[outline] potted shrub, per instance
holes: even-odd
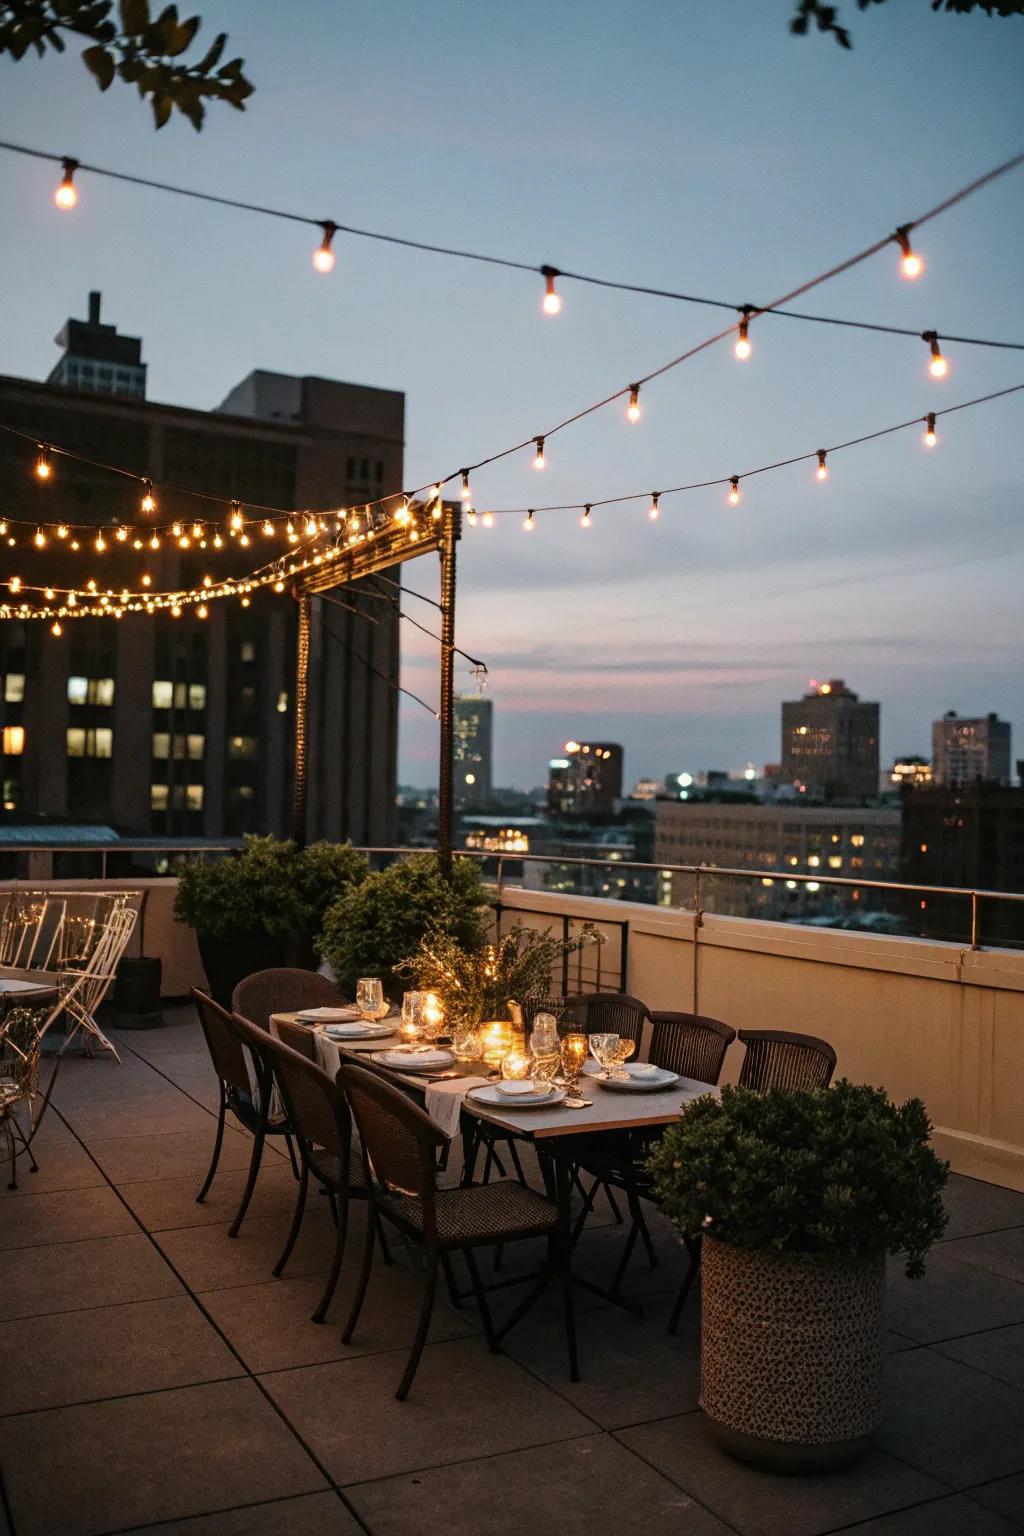
[[[340,984],[351,989],[358,976],[381,976],[388,994],[395,998],[403,987],[394,969],[414,952],[427,934],[448,934],[468,949],[478,950],[484,942],[489,918],[487,895],[475,860],[456,859],[449,878],[443,876],[435,854],[423,853],[400,859],[380,872],[373,873],[330,906],[324,918],[320,949]]]
[[[327,908],[342,891],[367,877],[366,861],[348,845],[314,844],[300,851],[293,843],[268,837],[249,837],[241,854],[211,861],[193,860],[179,870],[174,915],[194,928],[212,996],[227,1007],[236,982],[254,971],[281,964],[315,965],[314,943]]]
[[[925,1253],[946,1225],[941,1196],[949,1170],[929,1146],[930,1124],[920,1099],[895,1106],[882,1090],[841,1081],[832,1090],[758,1092],[732,1086],[696,1101],[662,1139],[649,1161],[656,1195],[682,1235],[702,1238],[701,1405],[720,1444],[741,1459],[774,1470],[823,1470],[851,1463],[861,1453],[880,1416],[886,1253],[905,1254],[907,1276],[920,1277]]]

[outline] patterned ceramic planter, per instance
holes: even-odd
[[[704,1238],[702,1264],[701,1405],[721,1446],[744,1461],[776,1471],[825,1470],[852,1463],[863,1451],[880,1418],[885,1271],[884,1254],[837,1266],[812,1264],[801,1259],[742,1249]]]

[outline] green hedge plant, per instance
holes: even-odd
[[[833,1089],[756,1091],[727,1085],[718,1099],[710,1095],[697,1100],[662,1138],[647,1164],[663,1209],[684,1236],[710,1235],[723,1243],[838,1265],[881,1251],[905,1254],[907,1276],[922,1275],[924,1255],[946,1226],[941,1194],[950,1169],[930,1147],[931,1124],[919,1098],[895,1105],[882,1090],[842,1080]]]
[[[328,908],[344,893],[368,878],[367,861],[347,844],[315,843],[301,850],[292,842],[266,837],[249,837],[241,854],[208,861],[199,859],[185,864],[179,871],[174,915],[209,940],[228,940],[241,935],[264,934],[274,940],[307,943],[317,940]]]

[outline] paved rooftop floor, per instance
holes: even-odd
[[[698,1406],[699,1307],[692,1302],[678,1339],[666,1335],[665,1320],[684,1264],[672,1232],[655,1218],[660,1267],[635,1262],[629,1285],[644,1300],[642,1320],[595,1300],[580,1302],[581,1384],[569,1384],[558,1305],[544,1301],[508,1339],[504,1356],[489,1355],[470,1307],[456,1312],[440,1298],[430,1341],[408,1402],[393,1400],[419,1302],[419,1281],[401,1250],[391,1270],[376,1264],[362,1324],[351,1348],[339,1341],[361,1243],[358,1210],[340,1287],[326,1325],[309,1322],[333,1243],[326,1200],[314,1198],[285,1279],[269,1274],[286,1229],[295,1185],[286,1158],[269,1150],[251,1210],[236,1242],[226,1236],[249,1154],[246,1136],[228,1131],[220,1172],[205,1206],[194,1203],[212,1146],[217,1091],[192,1010],[169,1010],[165,1029],[116,1035],[124,1061],[67,1059],[36,1147],[42,1169],[0,1200],[0,1533],[16,1536],[85,1536],[146,1530],[152,1536],[480,1536],[495,1531],[613,1536],[634,1530],[648,1536],[821,1536],[838,1530],[869,1536],[1007,1536],[1024,1528],[1024,1195],[957,1177],[949,1190],[950,1226],[922,1281],[912,1285],[894,1268],[890,1289],[888,1410],[874,1450],[857,1469],[817,1479],[760,1475],[722,1456],[709,1441]],[[610,1276],[622,1237],[607,1211],[576,1252],[595,1276]]]

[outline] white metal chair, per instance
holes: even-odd
[[[59,1054],[63,1055],[74,1038],[82,1031],[85,1054],[92,1055],[93,1040],[112,1052],[116,1060],[120,1058],[114,1046],[99,1027],[95,1015],[116,978],[117,968],[130,940],[138,915],[134,909],[122,905],[113,911],[104,924],[88,958],[79,972],[60,972],[82,984],[70,986],[64,995],[60,1012],[64,1016],[67,1033]]]
[[[61,938],[67,907],[67,898],[47,896],[43,893],[34,892],[26,894],[14,893],[8,901],[0,928],[0,966],[21,969],[36,968],[47,969]]]

